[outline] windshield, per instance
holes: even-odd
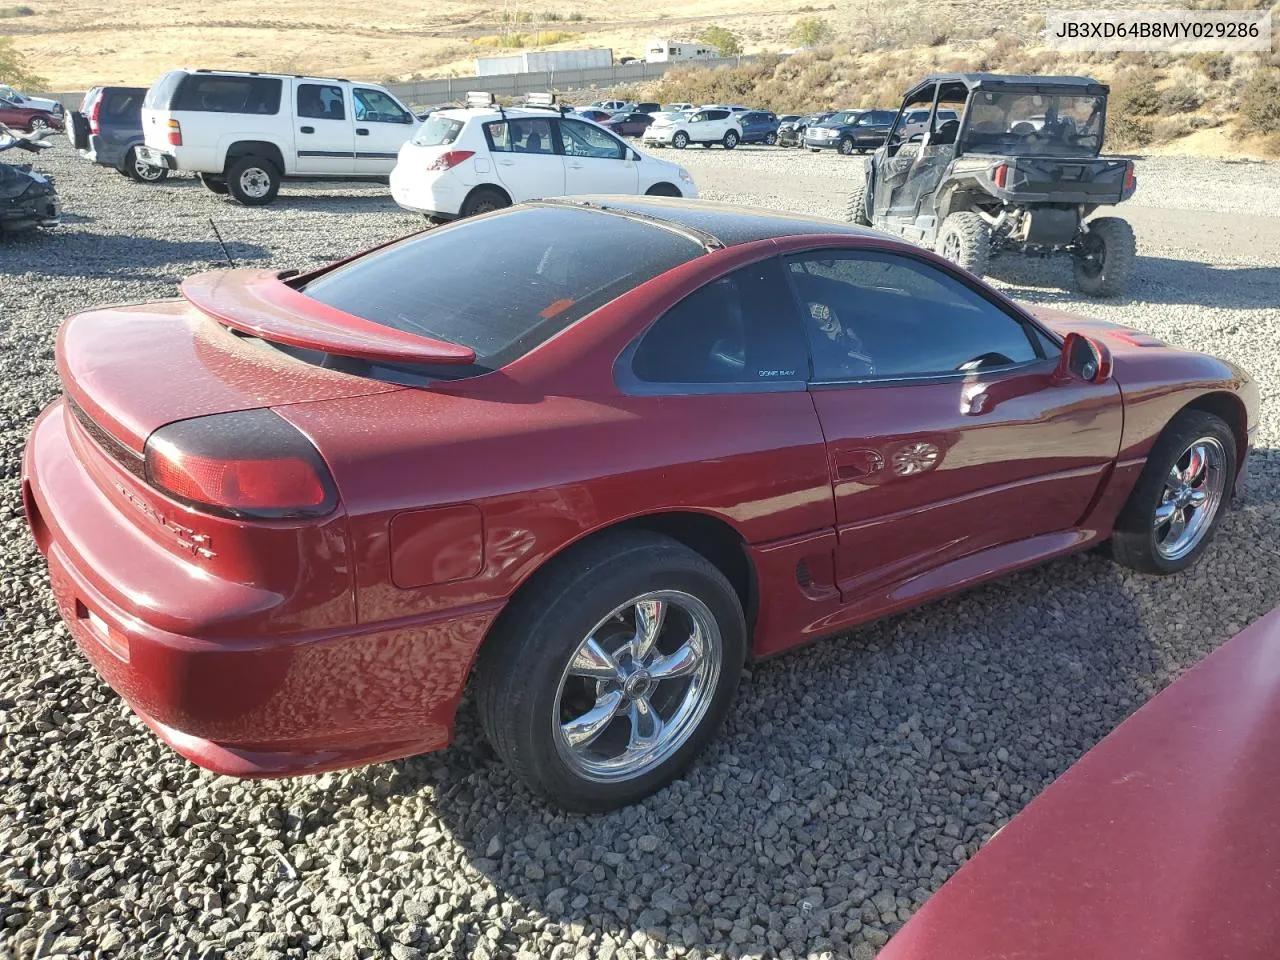
[[[837,126],[852,123],[855,121],[862,111],[843,111],[834,114],[825,121],[823,125],[832,126]]]
[[[1070,94],[1045,95],[1013,92],[979,91],[972,97],[963,148],[968,151],[1004,155],[1042,155],[1084,157],[1096,157],[1101,150],[1105,97]]]
[[[395,329],[473,348],[480,371],[502,367],[594,310],[631,289],[705,252],[700,244],[681,234],[628,217],[565,206],[533,206],[421,233],[327,271],[302,287],[307,296],[336,309]]]
[[[436,146],[450,144],[454,142],[464,126],[462,121],[435,114],[431,114],[424,122],[412,139],[412,143],[419,146]]]

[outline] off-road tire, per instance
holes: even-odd
[[[127,177],[136,182],[147,184],[155,184],[166,180],[169,172],[165,167],[154,167],[138,163],[136,148],[130,148],[124,159],[122,171]],[[150,171],[150,174],[142,173],[143,170]]]
[[[281,171],[269,160],[256,155],[247,155],[236,160],[227,170],[226,183],[230,197],[237,202],[246,206],[263,206],[271,203],[277,197],[281,183]],[[256,175],[265,178],[265,191],[260,194],[247,191],[242,180],[246,174],[253,174],[257,171]]]
[[[1136,259],[1136,240],[1131,226],[1125,220],[1115,217],[1100,217],[1088,222],[1079,242],[1086,243],[1100,243],[1103,260],[1099,270],[1080,256],[1073,257],[1073,270],[1077,288],[1088,296],[1103,297],[1118,296],[1124,291],[1132,274]]]
[[[871,226],[867,209],[866,196],[867,183],[865,178],[854,185],[847,202],[845,217],[846,221],[863,226]]]
[[[672,142],[672,146],[678,150],[683,150],[688,146],[690,141],[688,134],[683,131],[678,131],[673,135]]]
[[[728,150],[732,150],[738,145],[740,138],[738,134],[731,130],[724,135],[722,142],[724,149]]]
[[[838,147],[838,151],[841,155],[850,156],[856,151],[852,140],[848,138],[844,138],[840,140]]]
[[[1117,563],[1142,573],[1168,575],[1184,570],[1195,562],[1211,541],[1229,504],[1235,485],[1237,466],[1237,443],[1232,428],[1218,416],[1201,410],[1183,410],[1168,423],[1154,445],[1137,482],[1118,518],[1106,550]],[[1203,437],[1213,437],[1225,452],[1225,473],[1223,494],[1207,531],[1189,553],[1175,560],[1169,560],[1157,551],[1154,513],[1160,502],[1166,478],[1177,461],[1191,444]]]
[[[981,277],[986,271],[990,257],[990,235],[988,225],[978,214],[968,211],[961,211],[950,215],[943,221],[935,243],[934,250],[975,276]]]
[[[478,655],[474,679],[481,725],[497,754],[531,790],[558,806],[583,812],[603,811],[630,804],[659,789],[681,774],[720,728],[734,698],[746,652],[747,632],[738,595],[720,570],[696,552],[665,536],[639,531],[620,531],[573,548],[543,571],[508,607]],[[705,714],[680,747],[657,766],[630,779],[602,782],[582,776],[560,756],[553,731],[556,698],[563,672],[581,642],[608,613],[633,598],[655,590],[679,590],[700,600],[711,611],[721,635],[719,673]]]
[[[511,200],[496,189],[481,186],[468,195],[459,212],[459,217],[468,217],[490,212],[511,206]]]
[[[197,178],[206,189],[218,195],[227,195],[229,191],[225,178],[203,173],[198,173]]]

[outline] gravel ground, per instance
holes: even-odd
[[[1272,388],[1280,373],[1280,242],[1280,167],[1161,159],[1140,164],[1141,191],[1129,208],[1143,251],[1131,300],[1077,304],[1060,265],[1020,263],[997,275],[1019,297],[1133,323],[1162,337],[1240,361],[1263,383],[1264,412],[1245,502],[1227,517],[1215,544],[1195,570],[1170,580],[1137,577],[1090,553],[1057,562],[750,669],[726,730],[687,777],[640,806],[598,818],[560,815],[534,804],[484,746],[471,708],[463,709],[457,745],[442,753],[345,773],[262,784],[204,774],[161,746],[86,665],[55,615],[44,567],[26,533],[18,493],[19,454],[33,416],[58,394],[51,349],[59,319],[91,304],[167,296],[181,277],[222,261],[208,221],[213,216],[238,263],[284,267],[314,265],[417,227],[378,187],[288,188],[275,207],[250,211],[214,197],[189,179],[147,188],[77,160],[62,145],[40,163],[57,176],[68,214],[62,230],[0,245],[0,364],[3,370],[0,587],[0,958],[47,956],[156,958],[395,957],[870,957],[918,905],[1034,795],[1151,695],[1280,598],[1275,527],[1280,515],[1280,405]],[[710,197],[836,215],[855,160],[792,151],[687,151],[682,156]]]

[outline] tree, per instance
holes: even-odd
[[[793,26],[791,34],[792,41],[799,47],[813,47],[825,42],[831,38],[833,33],[829,23],[825,19],[818,17],[807,17],[797,20]]]
[[[741,43],[735,34],[723,27],[717,26],[709,26],[701,32],[698,39],[716,48],[721,57],[737,56],[742,53]]]
[[[47,84],[44,79],[27,69],[19,52],[15,49],[11,37],[0,37],[0,83],[7,84],[25,90],[42,90]]]

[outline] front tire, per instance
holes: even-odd
[[[135,148],[130,148],[124,160],[123,173],[135,182],[151,184],[162,182],[167,178],[168,170],[162,167],[155,167],[144,163],[139,159]]]
[[[746,628],[738,596],[722,573],[698,553],[662,535],[629,531],[607,536],[572,550],[512,604],[479,655],[476,673],[477,697],[482,723],[497,753],[532,790],[559,807],[586,812],[606,810],[633,803],[666,785],[686,768],[720,727],[734,697],[746,651]]]
[[[33,117],[30,121],[28,128],[28,132],[33,134],[46,129],[49,127],[49,123],[42,117]]]
[[[840,141],[838,148],[839,153],[842,155],[849,156],[854,153],[854,145],[851,139],[845,138]]]
[[[665,182],[661,182],[653,185],[646,190],[646,195],[650,196],[671,197],[682,197],[683,195],[679,189],[672,184]]]
[[[1111,555],[1118,563],[1143,573],[1165,575],[1177,573],[1193,564],[1211,541],[1234,489],[1237,465],[1237,442],[1229,425],[1215,415],[1200,410],[1184,410],[1170,421],[1152,449],[1138,481],[1118,519],[1110,544]]]
[[[943,222],[936,241],[935,250],[947,259],[980,278],[985,273],[990,259],[990,237],[988,225],[978,214],[967,211],[950,214]]]
[[[277,196],[281,182],[281,174],[277,167],[270,161],[258,156],[250,155],[236,160],[228,170],[226,181],[229,195],[238,203],[248,206],[261,206],[271,203]]]
[[[1136,259],[1136,240],[1131,226],[1123,218],[1101,217],[1087,223],[1077,241],[1078,250],[1073,257],[1073,270],[1078,289],[1087,295],[1101,297],[1117,296],[1123,292],[1132,273]]]

